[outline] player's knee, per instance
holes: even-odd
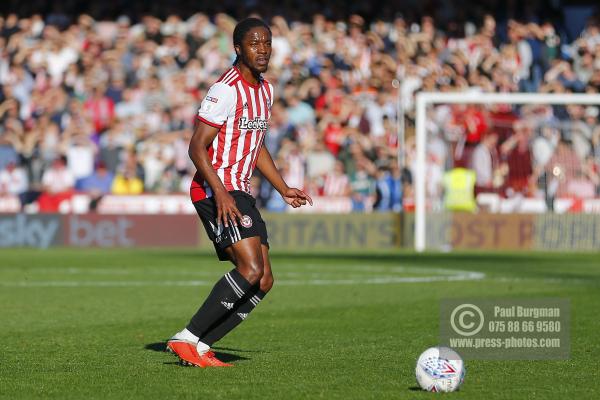
[[[264,271],[262,264],[263,263],[251,261],[237,267],[243,269],[242,275],[244,275],[248,282],[253,285],[259,283],[263,277]]]
[[[274,282],[274,278],[272,274],[265,274],[260,281],[260,290],[265,293],[269,292],[273,286]]]

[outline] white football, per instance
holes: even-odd
[[[459,354],[450,348],[446,347],[433,347],[426,350],[419,356],[416,366],[416,378],[418,383],[422,389],[431,392],[451,392],[457,390],[463,382],[465,373],[465,369],[463,361]]]

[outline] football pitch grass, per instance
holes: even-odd
[[[272,254],[276,286],[252,315],[238,328],[214,347],[223,360],[234,362],[235,368],[209,369],[181,367],[174,356],[164,352],[164,340],[184,326],[217,279],[230,268],[227,263],[219,263],[213,255],[191,250],[52,250],[14,249],[0,251],[0,397],[8,399],[52,398],[61,399],[155,399],[178,398],[211,399],[412,399],[442,397],[461,399],[600,399],[599,367],[600,353],[600,254],[525,253],[517,254],[462,253],[418,255],[406,252],[367,254]],[[571,358],[564,361],[492,361],[466,360],[467,374],[460,391],[448,394],[432,394],[417,390],[414,374],[415,360],[423,350],[438,343],[440,299],[457,297],[564,297],[571,301]]]

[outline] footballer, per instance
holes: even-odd
[[[186,327],[167,341],[167,348],[178,356],[184,364],[202,367],[223,367],[231,365],[216,358],[210,347],[237,327],[269,292],[274,283],[269,256],[269,246],[266,226],[250,192],[250,179],[256,167],[290,205],[295,208],[312,203],[312,199],[300,189],[288,187],[277,169],[268,150],[263,144],[267,130],[274,98],[273,87],[261,74],[267,70],[271,53],[272,32],[265,22],[256,18],[247,18],[236,25],[233,36],[236,58],[232,66],[211,86],[201,104],[197,117],[198,121],[189,146],[189,155],[197,170],[190,188],[191,199],[220,260],[233,262],[234,268],[217,281],[212,290]]]

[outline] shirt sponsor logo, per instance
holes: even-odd
[[[256,118],[252,120],[248,120],[246,117],[241,117],[239,120],[238,128],[240,129],[261,130],[267,130],[268,128],[268,121],[264,119]]]

